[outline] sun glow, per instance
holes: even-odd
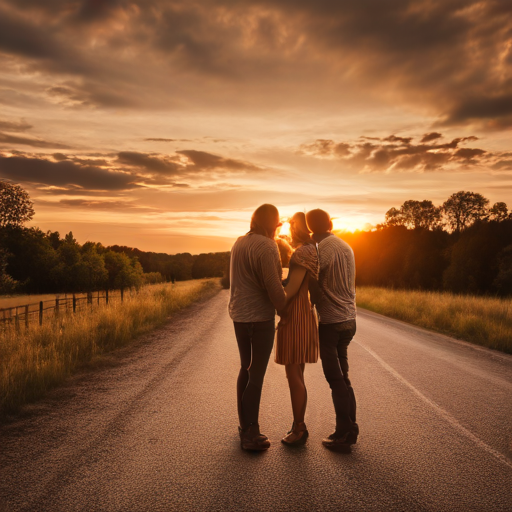
[[[281,236],[291,236],[290,225],[290,223],[286,220],[282,219],[282,225],[279,229],[279,233],[277,233]]]
[[[354,232],[358,230],[364,230],[368,228],[368,223],[364,219],[356,218],[337,218],[332,218],[333,226],[333,231],[343,231]]]

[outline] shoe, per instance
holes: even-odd
[[[309,433],[304,423],[303,424],[303,429],[299,430],[295,430],[295,421],[292,425],[292,429],[289,431],[285,437],[281,439],[282,443],[289,446],[297,446],[304,445],[309,437]]]
[[[323,445],[327,447],[334,447],[334,448],[342,446],[342,445],[348,447],[357,443],[359,432],[359,427],[357,423],[352,423],[350,424],[346,424],[335,432],[322,441]]]
[[[265,435],[261,433],[257,436],[263,440],[268,440],[268,437]],[[242,435],[242,428],[240,427],[238,427],[239,436],[241,437]],[[258,426],[259,428],[259,425]]]
[[[243,429],[239,428],[239,432],[241,441],[241,445],[242,449],[249,451],[262,451],[266,450],[270,447],[270,443],[267,437],[260,433],[258,424],[250,424],[247,428]]]
[[[344,450],[350,449],[351,444],[348,439],[350,432],[344,432],[342,435],[334,433],[327,437],[322,440],[322,444],[327,448],[335,450],[339,449]]]

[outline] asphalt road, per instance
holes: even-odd
[[[334,424],[333,407],[320,363],[306,366],[309,402],[306,420],[310,433],[307,445],[293,450],[278,442],[292,422],[286,378],[282,367],[270,362],[264,387],[260,423],[273,444],[267,453],[254,454],[241,451],[238,438],[235,393],[238,358],[232,326],[226,311],[227,291],[223,293],[176,316],[168,325],[142,338],[135,346],[116,355],[102,367],[78,377],[0,429],[0,511],[211,511],[220,510],[253,511],[512,511],[512,357],[475,347],[364,311],[358,313],[358,332],[349,350],[351,377],[358,401],[359,441],[350,454],[331,453],[321,445],[321,439],[332,432]]]

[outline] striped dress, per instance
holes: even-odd
[[[290,261],[290,272],[293,272],[293,266],[304,266],[307,271],[298,293],[294,297],[288,306],[286,316],[280,320],[277,330],[277,336],[275,352],[275,362],[279,364],[289,364],[316,363],[318,359],[319,349],[318,326],[316,316],[309,299],[308,285],[310,277],[318,279],[319,263],[315,244],[308,244],[297,248]]]

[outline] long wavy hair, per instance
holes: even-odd
[[[275,232],[276,228],[280,223],[279,211],[274,205],[268,204],[263,204],[256,209],[252,215],[249,233],[259,234],[267,237],[273,239],[275,238]]]
[[[291,245],[295,248],[301,245],[311,244],[315,243],[310,234],[311,232],[308,227],[306,221],[306,215],[302,212],[297,212],[291,217],[289,221],[290,225],[290,232],[292,241]]]

